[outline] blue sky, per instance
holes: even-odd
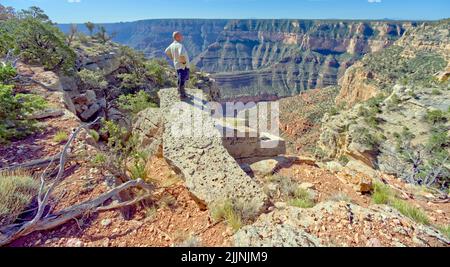
[[[12,6],[18,9],[36,5],[44,9],[53,21],[60,23],[76,23],[90,21],[102,23],[108,22],[131,21],[143,19],[164,18],[277,18],[322,19],[328,18],[345,19],[380,19],[384,18],[399,19],[441,19],[450,17],[450,0],[444,0],[0,0],[3,5]]]

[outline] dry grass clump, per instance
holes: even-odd
[[[31,176],[25,173],[15,172],[17,173],[0,173],[0,226],[13,223],[24,210],[29,205],[33,198],[37,195],[40,183]]]

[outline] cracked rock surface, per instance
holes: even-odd
[[[178,99],[177,89],[163,89],[159,93],[161,104],[161,111],[164,117],[163,150],[164,157],[175,170],[185,179],[187,188],[199,199],[209,206],[226,200],[250,202],[256,209],[261,210],[266,202],[266,198],[262,186],[245,173],[223,145],[221,136],[215,127],[215,123],[209,113],[204,111],[200,108],[206,104],[205,98],[200,90],[186,90],[191,98],[182,102]]]

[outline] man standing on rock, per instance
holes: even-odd
[[[181,99],[186,99],[185,84],[189,79],[190,73],[189,66],[190,62],[189,57],[187,51],[181,42],[183,41],[183,35],[179,32],[174,32],[173,37],[174,41],[165,51],[166,55],[173,61],[175,69],[177,70],[178,78],[178,89]]]

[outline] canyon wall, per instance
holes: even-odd
[[[401,37],[407,29],[417,26],[415,22],[386,21],[348,21],[326,20],[211,20],[177,19],[173,20],[163,19],[121,23],[104,24],[109,33],[115,32],[114,40],[142,51],[149,57],[163,56],[164,49],[171,41],[171,35],[174,30],[182,31],[185,35],[185,44],[191,54],[193,63],[201,70],[212,73],[221,91],[222,99],[241,97],[258,97],[263,99],[295,95],[304,90],[336,85],[347,69],[366,54],[378,51],[389,46]],[[67,32],[69,25],[59,25]],[[85,26],[80,25],[79,29],[86,32]]]

